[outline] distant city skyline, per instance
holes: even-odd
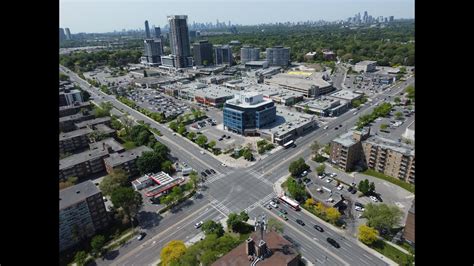
[[[202,23],[219,21],[226,22],[230,21],[234,24],[253,25],[264,23],[311,21],[324,20],[329,21],[344,20],[360,12],[361,16],[366,10],[371,16],[393,16],[397,19],[404,18],[414,18],[414,0],[299,0],[293,1],[271,0],[258,0],[254,2],[248,0],[238,1],[196,0],[192,2],[188,0],[162,1],[140,1],[134,2],[127,0],[60,0],[60,28],[70,28],[72,34],[80,32],[98,33],[118,31],[125,29],[144,29],[144,21],[148,20],[150,24],[163,27],[167,22],[167,15],[187,15],[189,24],[196,22]]]

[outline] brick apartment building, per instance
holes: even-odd
[[[335,164],[346,171],[351,171],[358,164],[362,167],[371,169],[389,176],[397,178],[406,182],[414,184],[415,180],[415,162],[414,147],[410,145],[377,136],[369,136],[371,132],[364,129],[360,132],[356,131],[346,133],[333,140],[331,144],[331,152],[330,156],[331,162]]]
[[[404,232],[404,239],[408,242],[413,245],[415,242],[415,200],[413,200],[413,202],[408,214],[405,225]]]
[[[89,180],[64,189],[60,191],[59,202],[59,250],[62,251],[75,245],[82,239],[93,235],[99,230],[104,228],[108,225],[109,220],[101,193],[92,181]]]

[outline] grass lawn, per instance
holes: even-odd
[[[382,173],[380,173],[370,169],[368,169],[365,171],[360,173],[372,176],[385,180],[401,187],[413,193],[415,193],[415,186],[413,185],[393,177],[385,175]]]
[[[135,143],[132,141],[128,141],[122,144],[125,149],[128,150],[132,149],[136,147]]]
[[[400,265],[412,265],[412,264],[414,260],[413,256],[405,254],[396,248],[380,240],[371,245],[372,246],[369,246],[382,254],[387,257],[394,261]]]

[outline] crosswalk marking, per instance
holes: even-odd
[[[262,173],[260,173],[254,170],[253,170],[249,172],[250,174],[250,175],[266,184],[272,186],[275,184],[273,183],[267,179],[264,178]]]
[[[261,205],[263,206],[265,203],[269,202],[272,198],[276,197],[276,194],[277,193],[273,192],[267,195],[263,198],[258,201],[245,209],[244,211],[246,211],[248,213],[255,209],[257,207]]]

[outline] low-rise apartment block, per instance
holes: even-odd
[[[87,111],[83,112],[80,112],[76,114],[68,116],[60,117],[59,120],[59,128],[61,132],[68,132],[77,129],[75,125],[77,123],[78,123],[95,118],[93,114]]]
[[[93,131],[94,130],[87,128],[82,128],[84,129],[80,129],[64,133],[61,133],[59,137],[59,149],[60,153],[72,152],[79,149],[87,148],[89,144],[89,133],[90,135]]]
[[[89,127],[90,128],[96,125],[100,124],[104,124],[108,126],[112,125],[111,124],[111,118],[107,116],[106,117],[102,117],[89,120],[82,121],[78,123],[75,124],[76,128],[80,129],[83,128]]]
[[[103,140],[92,143],[89,144],[90,150],[98,149],[111,150],[112,152],[116,152],[116,153],[125,151],[125,148],[118,142],[113,138],[108,138]]]
[[[71,176],[74,176],[79,178],[86,177],[91,174],[97,173],[101,172],[105,170],[104,158],[109,156],[109,151],[106,149],[95,149],[86,151],[72,155],[60,160],[59,165],[59,177],[62,179],[66,179]]]
[[[59,109],[59,117],[61,117],[73,115],[78,113],[83,109],[90,111],[92,108],[91,103],[89,102],[81,102],[83,103],[72,104],[74,105],[60,106]]]
[[[152,149],[146,146],[142,146],[120,153],[116,153],[110,154],[110,157],[104,159],[106,169],[108,173],[110,173],[117,169],[121,168],[125,171],[132,177],[138,175],[139,173],[136,163],[137,159],[145,152],[153,151]]]
[[[102,194],[95,184],[89,180],[64,189],[60,191],[59,202],[59,250],[62,251],[74,246],[83,238],[92,236],[98,231],[105,228],[108,224],[109,220],[103,200]]]

